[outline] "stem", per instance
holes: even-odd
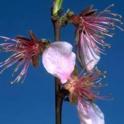
[[[59,21],[55,19],[55,21],[53,18],[52,22],[53,20],[54,32],[54,40],[56,41],[60,41],[61,37],[61,26]]]
[[[60,85],[58,84],[61,84],[60,80],[56,78],[55,79],[55,124],[61,124],[62,122],[62,118],[61,120],[62,114],[62,106],[64,95],[61,91]],[[58,20],[56,19],[54,20],[53,18],[52,23],[53,21],[54,31],[54,37],[55,41],[60,41],[61,29],[61,27]]]
[[[60,91],[60,86],[58,84],[58,79],[55,79],[55,86],[56,84],[55,89],[55,96],[56,94],[55,101],[55,118],[56,122],[54,123],[58,124],[61,124],[62,122],[62,107],[63,99],[62,95]]]

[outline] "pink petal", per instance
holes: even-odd
[[[66,82],[70,76],[74,69],[76,56],[75,53],[72,52],[72,45],[64,41],[58,42],[60,41],[52,43],[51,44],[43,53],[42,58],[42,62],[44,66],[48,73],[49,73],[57,77],[61,80],[62,83],[66,83]]]
[[[78,114],[79,112],[80,122],[82,124],[105,124],[104,120],[104,116],[102,112],[98,106],[92,103],[88,102],[84,103],[86,104],[85,108],[84,105],[79,101],[77,106]]]
[[[100,59],[100,57],[98,49],[95,43],[93,42],[92,41],[89,35],[82,33],[81,34],[80,46],[78,47],[80,47],[78,51],[79,58],[81,63],[83,67],[85,67],[87,71],[92,71],[93,69],[96,65]]]

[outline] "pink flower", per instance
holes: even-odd
[[[99,72],[94,72],[94,74],[88,74],[81,76],[79,76],[73,75],[72,78],[69,79],[65,85],[64,83],[64,88],[69,91],[69,101],[72,103],[77,103],[77,108],[79,115],[81,124],[104,124],[104,116],[102,112],[98,107],[98,106],[93,103],[93,101],[97,98],[104,98],[100,96],[97,96],[96,92],[97,91],[95,90],[99,88],[103,86],[102,85],[99,81],[101,73],[101,72],[97,71]]]
[[[103,48],[108,47],[110,47],[110,45],[106,43],[105,44],[104,38],[107,36],[112,37],[111,31],[116,27],[122,30],[124,30],[119,26],[117,25],[123,24],[120,19],[121,17],[120,15],[113,13],[112,13],[110,9],[113,5],[113,4],[111,5],[102,11],[100,12],[95,9],[91,6],[82,11],[79,16],[75,15],[73,15],[71,19],[73,24],[77,27],[77,41],[78,41],[77,45],[77,49],[78,59],[82,66],[88,71],[92,71],[100,59],[100,53],[103,53]]]
[[[18,82],[25,78],[25,77],[27,73],[27,71],[31,63],[34,65],[32,66],[38,66],[39,57],[41,54],[46,45],[45,44],[47,43],[43,42],[45,43],[39,41],[31,31],[30,34],[30,38],[26,38],[21,36],[17,36],[15,39],[7,38],[9,37],[0,36],[0,38],[1,38],[6,41],[5,43],[1,43],[0,46],[0,47],[3,52],[7,52],[12,54],[9,58],[4,61],[0,63],[0,73],[1,73],[8,68],[15,64],[17,65],[14,71],[14,73],[18,72],[18,74],[16,78],[11,82],[12,84],[16,82]],[[17,71],[22,70],[19,72]]]
[[[51,43],[48,48],[44,50],[42,57],[42,61],[44,66],[47,71],[48,72],[53,75],[57,77],[61,80],[61,83],[66,83],[66,82],[70,77],[70,76],[74,69],[76,56],[75,53],[72,52],[72,45],[64,41],[59,42],[58,40],[57,42]]]

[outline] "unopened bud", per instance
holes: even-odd
[[[57,16],[58,13],[61,8],[63,0],[54,0],[53,10],[53,14],[52,12],[53,16]]]

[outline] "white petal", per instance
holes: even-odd
[[[83,104],[86,104],[86,106],[85,108],[81,102],[78,102],[77,109],[79,114],[80,122],[82,124],[105,124],[104,117],[104,115],[98,106],[94,104],[87,102]]]
[[[99,53],[96,45],[94,42],[94,41],[91,40],[86,34],[82,33],[81,34],[80,49],[78,51],[79,58],[81,63],[83,67],[85,67],[87,71],[92,71],[93,69],[100,59]]]
[[[57,77],[61,80],[62,83],[66,83],[66,82],[70,76],[72,72],[74,69],[76,56],[75,53],[72,52],[72,45],[66,42],[63,41],[59,42],[60,41],[52,43],[51,43],[49,47],[43,52],[42,58],[42,62],[44,66],[47,71],[48,72],[53,75]]]

